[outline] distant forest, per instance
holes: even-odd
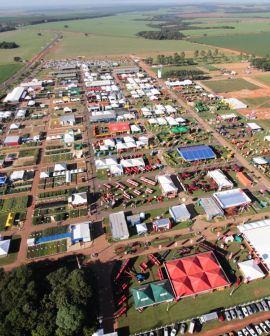
[[[268,58],[256,58],[251,61],[252,66],[253,66],[261,70],[266,71],[270,71],[270,59]]]
[[[137,36],[144,37],[145,39],[162,40],[182,40],[185,36],[185,35],[173,29],[162,29],[159,31],[142,31],[137,33]]]

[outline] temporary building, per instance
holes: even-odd
[[[95,166],[97,170],[102,169],[110,169],[111,166],[118,165],[118,163],[116,159],[112,158],[107,158],[103,159],[99,159],[95,160]]]
[[[268,165],[270,162],[270,160],[268,160],[262,157],[254,157],[253,159],[252,157],[253,162],[257,165],[259,166],[262,165]]]
[[[142,286],[136,288],[132,288],[132,293],[136,309],[139,309],[155,305],[164,302],[169,302],[173,300],[174,298],[173,290],[172,289],[169,280],[165,279],[165,280],[149,283]]]
[[[144,167],[145,165],[144,159],[140,157],[138,158],[128,159],[124,159],[120,160],[120,164],[125,168],[138,167]]]
[[[20,124],[18,124],[12,123],[9,128],[11,130],[18,130],[20,128]]]
[[[183,147],[177,149],[177,151],[182,158],[186,161],[192,161],[203,160],[212,159],[216,158],[216,154],[214,152],[211,147],[204,145],[199,145],[195,146]]]
[[[112,165],[109,167],[110,173],[113,176],[119,176],[123,175],[124,172],[123,169],[122,165],[118,164],[116,165]]]
[[[154,231],[167,230],[171,229],[171,222],[169,218],[161,218],[163,219],[158,219],[154,221],[153,222],[153,227]]]
[[[130,132],[130,127],[128,122],[119,122],[115,123],[111,123],[108,125],[109,131],[111,134],[115,134],[128,133]]]
[[[165,268],[172,286],[176,299],[188,296],[191,296],[205,292],[213,291],[215,289],[223,288],[230,285],[229,281],[224,271],[220,265],[213,252],[211,251],[170,261],[165,262]]]
[[[267,267],[270,271],[270,246],[269,242],[270,232],[270,219],[262,220],[241,225],[237,226],[238,230],[242,233],[244,237],[257,255]]]
[[[66,171],[67,169],[67,164],[65,163],[56,163],[54,167],[54,172]]]
[[[233,120],[238,119],[238,116],[236,114],[232,113],[230,114],[228,114],[220,115],[220,118],[225,121],[229,120]]]
[[[264,140],[270,142],[270,135],[268,135],[264,137]]]
[[[19,171],[14,171],[10,174],[9,178],[12,182],[13,181],[23,180],[23,179],[25,172],[26,171],[23,170]]]
[[[224,214],[224,212],[214,199],[209,197],[210,198],[201,198],[199,201],[199,203],[205,211],[207,220],[211,220],[216,217],[225,215]]]
[[[235,189],[217,192],[212,195],[221,207],[222,209],[226,209],[234,207],[238,207],[245,206],[251,203],[251,200],[243,190],[239,188]]]
[[[233,184],[223,172],[219,169],[215,170],[213,170],[208,172],[207,175],[208,176],[213,179],[218,186],[218,190],[229,189],[233,188]]]
[[[263,271],[262,271],[260,267],[254,259],[251,259],[246,261],[238,263],[238,266],[244,278],[244,281],[250,281],[259,279],[265,277],[265,275]]]
[[[236,176],[240,183],[241,183],[246,187],[251,187],[252,185],[252,181],[242,172],[236,172]]]
[[[162,176],[158,176],[157,179],[159,183],[162,193],[165,196],[169,196],[174,197],[176,196],[178,192],[178,188],[177,188],[169,175],[160,175]]]
[[[112,233],[112,238],[115,240],[121,240],[128,239],[129,237],[129,233],[127,223],[125,217],[125,215],[123,211],[116,213],[109,214],[109,221]]]
[[[144,223],[138,223],[140,224],[136,224],[136,230],[138,235],[142,235],[147,233],[148,232],[147,225]]]
[[[4,100],[4,103],[18,103],[22,97],[25,91],[25,88],[18,86],[20,87],[16,87],[12,90],[13,91],[9,93]]]
[[[185,204],[183,204],[179,205],[173,206],[169,208],[169,212],[175,223],[177,223],[189,220],[191,217],[191,215],[187,208]]]
[[[86,222],[82,223],[74,224],[70,225],[70,230],[72,234],[72,243],[85,242],[90,242],[91,240],[90,226],[89,222]]]
[[[72,114],[68,115],[64,115],[60,117],[60,121],[62,126],[67,126],[76,124],[75,123],[75,116]]]
[[[226,98],[222,100],[224,101],[223,102],[227,103],[231,109],[237,110],[238,109],[243,109],[248,108],[246,107],[248,106],[239,100],[235,98]]]
[[[252,122],[251,123],[247,123],[247,127],[249,128],[254,132],[261,131],[262,129],[263,128],[256,123]]]
[[[72,205],[72,206],[76,207],[77,206],[86,205],[87,203],[87,192],[83,192],[79,193],[74,193],[69,200]]]
[[[10,239],[2,240],[4,239],[0,240],[0,257],[7,257],[9,250],[11,241]]]
[[[19,136],[7,136],[4,141],[4,145],[11,146],[17,146],[19,143]]]

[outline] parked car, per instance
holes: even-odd
[[[261,329],[259,325],[255,325],[254,327],[258,335],[262,335],[263,334],[263,330]]]
[[[270,321],[268,320],[267,320],[263,322],[265,323],[265,324],[269,329],[270,331]]]
[[[250,334],[252,336],[257,336],[257,334],[254,330],[252,326],[248,325],[246,328]]]
[[[268,330],[266,326],[262,321],[261,323],[259,323],[260,328],[262,329],[265,334],[266,332],[267,334]]]
[[[264,310],[266,311],[270,310],[269,309],[267,302],[264,300],[262,300],[261,303],[263,307]]]
[[[243,328],[242,331],[244,335],[245,336],[250,336],[249,331],[248,333],[247,329]]]
[[[254,313],[257,313],[259,311],[255,303],[252,303],[251,306]]]
[[[265,301],[267,302],[269,309],[270,307],[270,299],[265,299]]]
[[[245,317],[248,317],[249,315],[247,308],[244,306],[240,307],[242,308],[242,311]]]
[[[237,305],[235,309],[237,314],[237,315],[239,319],[243,319],[244,317],[243,313],[240,307],[238,306]]]
[[[169,336],[169,331],[167,327],[165,327],[164,330],[164,336]]]
[[[173,327],[171,331],[170,336],[175,336],[177,334],[179,327],[180,326],[176,323]]]
[[[235,309],[230,309],[230,311],[229,311],[233,320],[236,319],[237,319],[237,314]]]
[[[237,332],[237,336],[244,336],[243,332],[240,330],[238,331]]]
[[[181,334],[185,334],[186,330],[186,323],[181,323],[180,326],[180,331],[179,329],[180,333]]]
[[[224,312],[225,318],[227,321],[231,321],[232,319],[230,312],[225,310]]]
[[[196,322],[196,320],[194,319],[190,322],[188,330],[188,333],[193,334],[195,330]]]
[[[253,314],[253,310],[251,306],[252,305],[246,305],[246,308],[250,316],[251,315]]]
[[[257,302],[256,305],[259,311],[260,312],[264,311],[264,309],[261,303],[262,302]]]

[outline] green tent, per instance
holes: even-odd
[[[144,285],[136,288],[132,288],[132,292],[136,309],[145,307],[150,306],[164,302],[171,301],[175,298],[174,297],[172,289],[169,280],[165,279],[165,280],[155,282]]]
[[[176,134],[180,133],[184,133],[188,132],[189,129],[187,127],[181,126],[176,126],[178,127],[173,127],[171,130],[172,133]]]

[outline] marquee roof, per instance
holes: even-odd
[[[222,268],[216,258],[213,252],[206,252],[200,254],[166,262],[165,265],[167,273],[177,298],[193,295],[218,288],[224,287],[229,285],[229,282]]]

